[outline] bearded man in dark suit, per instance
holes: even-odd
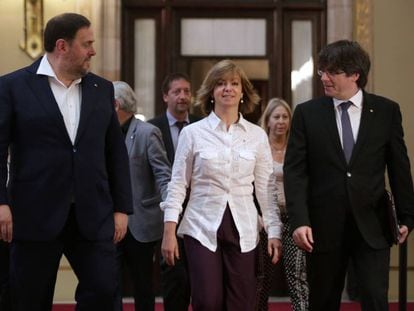
[[[387,216],[387,206],[385,198],[385,171],[387,171],[390,185],[395,198],[396,206],[401,225],[399,243],[403,243],[414,225],[414,194],[409,160],[403,137],[402,119],[399,105],[387,98],[367,93],[364,89],[370,67],[369,55],[355,42],[343,40],[329,44],[319,52],[319,72],[326,96],[298,105],[294,113],[284,166],[285,188],[288,211],[296,244],[307,251],[308,279],[310,290],[310,311],[339,311],[346,270],[350,259],[358,277],[362,311],[388,311],[388,295],[390,250],[391,242]]]
[[[51,310],[56,276],[62,254],[67,257],[79,281],[76,292],[77,310],[113,310],[113,301],[117,277],[115,244],[124,237],[127,227],[128,214],[132,212],[132,200],[127,151],[114,108],[114,92],[112,83],[89,72],[91,58],[96,54],[93,47],[94,37],[89,20],[80,14],[66,13],[50,19],[44,31],[44,46],[47,54],[30,66],[4,76],[0,80],[0,239],[10,242],[10,285],[13,311],[38,311]],[[10,177],[7,185],[7,158],[10,146]]]

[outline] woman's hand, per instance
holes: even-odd
[[[272,238],[268,239],[268,253],[271,258],[272,263],[275,264],[278,262],[281,257],[282,253],[282,244],[280,240],[276,238]]]
[[[167,264],[171,266],[175,265],[175,258],[179,259],[179,252],[176,234],[176,225],[178,225],[174,222],[168,222],[164,223],[164,231],[161,248],[161,252],[163,257]]]

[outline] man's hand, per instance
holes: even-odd
[[[174,222],[167,222],[165,223],[164,224],[164,231],[161,248],[161,252],[164,259],[168,265],[173,266],[175,265],[175,258],[179,259],[179,252],[177,239],[176,234],[176,225],[178,225]]]
[[[274,264],[276,264],[279,260],[281,258],[282,252],[282,244],[280,240],[276,238],[271,238],[269,239],[268,240],[268,253],[271,258],[271,262]]]
[[[408,227],[404,225],[401,225],[399,229],[399,233],[400,233],[398,240],[398,244],[403,244],[406,240],[408,236],[409,232]]]
[[[0,240],[2,240],[6,242],[10,242],[12,241],[13,229],[12,216],[10,208],[8,205],[0,205]]]
[[[314,240],[313,239],[312,231],[311,227],[307,226],[301,226],[296,229],[293,233],[293,239],[297,246],[302,249],[308,252],[312,252]]]
[[[116,212],[114,214],[114,219],[115,229],[113,241],[116,243],[120,242],[124,237],[126,233],[127,229],[128,221],[128,215],[124,213]]]

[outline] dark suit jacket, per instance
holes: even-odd
[[[357,139],[350,162],[346,163],[338,133],[333,102],[331,98],[325,97],[298,105],[294,113],[284,167],[284,177],[287,208],[292,226],[292,231],[303,225],[312,227],[316,250],[330,250],[340,246],[344,232],[346,212],[351,211],[362,236],[370,246],[376,249],[388,247],[390,244],[386,213],[386,206],[383,199],[385,186],[385,171],[387,170],[392,191],[395,197],[398,214],[402,224],[406,225],[411,229],[414,224],[414,199],[413,186],[406,146],[403,140],[403,133],[401,115],[398,104],[380,96],[364,93],[361,120]]]
[[[152,124],[153,124],[158,127],[161,131],[163,138],[164,143],[167,153],[168,158],[171,164],[173,164],[174,160],[175,152],[174,147],[171,136],[170,127],[166,113],[163,114],[154,118],[150,120],[147,121]],[[190,123],[192,123],[200,120],[201,118],[198,117],[190,114],[189,119]]]
[[[114,233],[113,213],[117,211],[127,213],[132,212],[131,194],[127,152],[114,108],[114,97],[112,83],[90,73],[83,78],[81,84],[82,99],[79,125],[75,142],[73,145],[65,127],[63,119],[48,82],[48,77],[36,74],[40,60],[29,66],[0,78],[0,204],[9,204],[12,210],[14,239],[27,240],[47,240],[55,238],[61,231],[67,219],[71,204],[75,202],[75,212],[80,231],[89,240],[110,239]],[[9,183],[6,187],[7,171],[6,161],[9,146],[11,159]]]

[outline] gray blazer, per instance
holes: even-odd
[[[129,216],[128,228],[135,239],[141,242],[149,242],[161,239],[163,231],[163,214],[159,206],[160,201],[165,199],[167,194],[167,186],[171,176],[171,166],[167,157],[161,133],[157,127],[153,125],[134,118],[131,122],[125,140],[129,157],[131,181],[133,198],[133,208],[134,214]]]

